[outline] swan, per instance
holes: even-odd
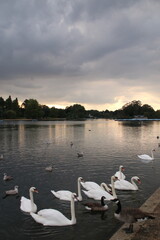
[[[87,197],[92,198],[96,200],[101,200],[101,197],[104,196],[105,198],[105,200],[109,200],[113,199],[117,197],[114,186],[114,181],[118,178],[114,176],[112,176],[111,179],[111,183],[112,191],[113,195],[106,191],[107,185],[105,183],[101,183],[101,187],[102,185],[103,189],[92,189],[88,191],[82,190]]]
[[[53,195],[61,200],[70,201],[72,193],[71,191],[67,190],[60,190],[56,192],[53,190],[51,190],[51,191]],[[75,194],[77,197],[78,198],[74,198],[75,201],[82,201],[81,189],[80,184],[83,180],[82,176],[81,178],[80,176],[77,181],[78,187],[78,196]]]
[[[155,149],[152,149],[151,152],[151,156],[147,155],[148,154],[137,155],[140,159],[147,160],[154,160],[154,156],[153,151],[154,153]]]
[[[119,171],[116,172],[115,175],[118,179],[125,179],[126,178],[124,174],[123,173],[124,169],[125,170],[123,166],[121,164],[119,167]]]
[[[3,180],[6,181],[13,180],[13,177],[8,175],[5,173],[4,172]]]
[[[148,219],[152,219],[156,218],[152,216],[148,213],[144,212],[138,208],[124,208],[124,210],[121,206],[121,203],[119,199],[113,199],[115,200],[110,200],[117,204],[117,209],[114,214],[115,218],[123,222],[128,223],[129,223],[129,228],[123,229],[126,230],[126,233],[133,233],[133,223],[140,221],[144,221]]]
[[[29,190],[29,193],[30,199],[28,199],[22,196],[20,202],[21,200],[20,209],[24,212],[35,212],[37,211],[37,207],[35,203],[34,204],[33,193],[34,192],[38,193],[38,191],[35,187],[31,187]]]
[[[72,193],[70,201],[71,211],[71,220],[64,216],[60,211],[53,209],[45,209],[41,210],[36,214],[32,212],[30,214],[35,221],[39,223],[44,225],[45,226],[64,226],[76,224],[75,210],[75,206],[74,199],[75,197],[73,193]]]
[[[90,202],[86,203],[83,204],[87,210],[94,211],[99,211],[97,212],[102,211],[100,212],[108,210],[108,205],[104,203],[104,201],[105,197],[103,195],[101,198],[101,203],[94,202]]]
[[[126,180],[122,180],[122,179],[115,182],[114,185],[115,189],[120,190],[138,190],[138,187],[135,182],[136,181],[139,183],[141,183],[140,179],[138,178],[140,177],[134,176],[131,178],[131,182],[130,182]]]

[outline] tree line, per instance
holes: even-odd
[[[53,107],[49,108],[48,106],[39,104],[39,102],[35,99],[27,99],[20,105],[17,97],[14,101],[10,95],[5,101],[1,96],[0,99],[0,119],[31,119],[44,120],[63,119],[67,119],[74,120],[90,118],[100,118],[113,119],[132,118],[136,116],[141,116],[149,118],[160,118],[160,110],[155,111],[150,105],[146,104],[143,105],[139,100],[137,101],[135,100],[126,104],[120,109],[114,111],[104,110],[106,111],[90,110],[85,110],[84,106],[79,104],[75,104],[64,109],[61,109]]]

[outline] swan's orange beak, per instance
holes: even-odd
[[[122,171],[125,171],[125,168],[123,166]]]
[[[37,189],[34,189],[34,192],[39,193]]]
[[[141,184],[140,178],[139,180],[138,178],[138,183]]]

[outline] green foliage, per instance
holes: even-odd
[[[75,120],[89,118],[111,118],[115,119],[120,118],[118,119],[125,118],[132,118],[136,116],[143,116],[149,118],[160,118],[160,110],[155,111],[150,105],[146,104],[142,105],[141,101],[137,101],[135,100],[124,105],[122,108],[115,111],[111,111],[105,110],[106,111],[90,110],[85,110],[84,106],[79,104],[75,104],[64,109],[58,109],[54,107],[50,108],[45,105],[40,105],[36,99],[25,99],[20,107],[17,98],[12,101],[11,95],[5,100],[0,96],[0,119],[6,118],[10,119],[15,118],[41,119],[47,120],[52,119],[65,119],[63,118]]]

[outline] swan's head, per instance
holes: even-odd
[[[119,171],[123,171],[121,172],[125,171],[125,169],[123,165],[120,165],[119,169],[121,170]]]
[[[35,192],[38,193],[38,191],[35,187],[31,187],[30,190],[31,192]]]
[[[17,184],[14,188],[16,191],[18,188]]]
[[[137,176],[132,177],[133,180],[136,180],[140,185],[141,183],[141,181],[139,177]]]
[[[72,199],[78,201],[78,198],[76,193],[72,193],[71,196]]]
[[[84,182],[84,179],[81,177],[79,177],[78,180],[80,182]]]
[[[114,176],[111,177],[111,180],[116,181],[118,180],[119,181],[118,177],[114,175]]]

